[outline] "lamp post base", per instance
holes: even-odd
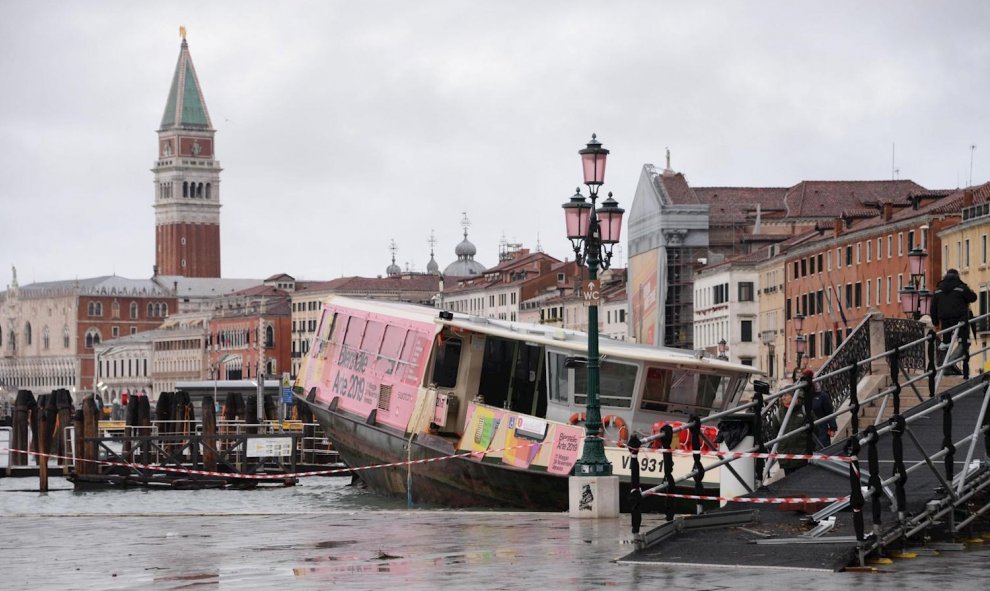
[[[573,518],[594,519],[602,519],[617,518],[619,514],[619,476],[570,476],[569,481],[569,516]]]

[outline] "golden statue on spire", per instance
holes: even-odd
[[[186,31],[185,27],[180,25],[179,30],[180,37],[181,37],[184,42],[186,39]]]

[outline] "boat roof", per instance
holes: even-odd
[[[332,295],[325,300],[325,305],[345,307],[371,313],[386,314],[414,321],[435,323],[437,332],[447,327],[460,331],[473,332],[586,354],[588,336],[585,332],[545,325],[487,318],[420,305],[402,302],[362,299]],[[638,361],[677,365],[689,369],[710,372],[725,372],[751,374],[763,374],[758,368],[702,356],[701,352],[667,347],[659,347],[611,339],[604,336],[599,336],[599,353],[604,358],[613,357]],[[441,311],[447,318],[440,318]]]

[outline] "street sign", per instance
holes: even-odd
[[[248,438],[246,444],[246,457],[284,457],[292,455],[292,441],[291,437],[281,437],[279,438]]]
[[[587,304],[594,305],[598,305],[600,302],[600,285],[598,280],[589,281],[583,286],[581,294],[582,298]]]
[[[281,381],[282,401],[285,404],[292,404],[293,400],[293,394],[290,376],[289,372],[283,372]]]

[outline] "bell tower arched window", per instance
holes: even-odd
[[[274,331],[272,325],[267,325],[265,329],[265,347],[274,347]]]

